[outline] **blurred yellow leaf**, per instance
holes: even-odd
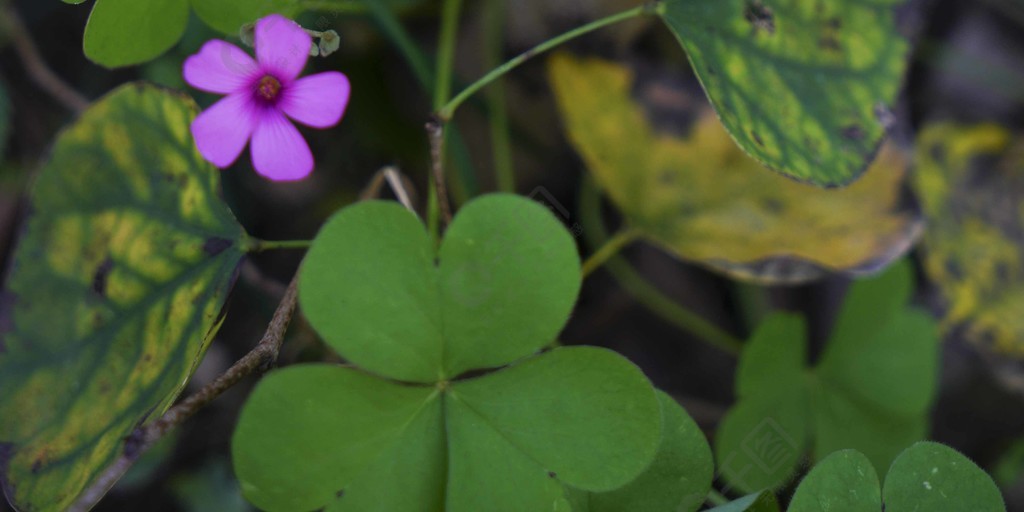
[[[772,173],[744,153],[729,136],[707,104],[664,86],[646,88],[655,101],[672,101],[694,120],[685,136],[655,129],[642,103],[630,98],[634,83],[633,72],[617,64],[596,59],[578,59],[562,54],[550,60],[550,75],[569,137],[600,185],[625,215],[632,228],[639,230],[646,239],[687,260],[695,261],[740,278],[769,282],[798,282],[812,279],[829,270],[860,274],[879,270],[906,251],[921,230],[920,215],[900,200],[906,165],[901,153],[888,145],[863,178],[845,189],[822,189]],[[658,116],[667,108],[654,108]]]
[[[1024,155],[1009,133],[1001,127],[989,124],[966,126],[945,123],[928,126],[919,136],[917,160],[919,167],[913,183],[921,198],[929,223],[924,242],[926,274],[935,281],[948,305],[943,325],[948,330],[959,326],[968,340],[1016,357],[1024,356],[1024,255],[1021,250],[1024,245]]]

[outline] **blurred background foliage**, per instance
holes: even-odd
[[[919,212],[927,226],[912,254],[919,284],[912,298],[940,318],[945,341],[940,359],[941,379],[932,416],[931,438],[961,450],[997,477],[1012,510],[1024,509],[1024,465],[1020,441],[1024,436],[1024,291],[1024,158],[1020,135],[1024,126],[1024,4],[1018,0],[917,0],[900,21],[917,27],[910,73],[896,115],[896,130],[889,150],[910,162],[909,181],[879,206],[851,201],[840,220],[855,228],[877,214]],[[349,76],[355,92],[342,125],[326,131],[304,131],[316,153],[318,168],[309,180],[292,184],[268,183],[252,173],[245,158],[223,173],[223,191],[237,218],[250,234],[261,239],[310,239],[328,214],[355,200],[380,167],[394,165],[411,178],[417,203],[423,204],[429,156],[423,126],[431,109],[431,96],[371,16],[361,12],[304,13],[298,20],[309,29],[338,31],[342,48],[331,56],[310,61],[316,70],[339,69]],[[632,211],[626,187],[636,186],[642,179],[603,174],[573,131],[572,117],[562,118],[545,57],[531,61],[502,83],[506,110],[498,109],[493,89],[469,103],[455,120],[465,144],[452,187],[457,202],[508,183],[508,170],[513,168],[517,192],[547,203],[575,234],[594,221],[578,213],[578,194],[588,167],[610,198],[601,221],[610,226],[657,208],[657,201]],[[671,230],[652,230],[622,253],[634,269],[661,293],[721,327],[729,337],[745,339],[769,310],[780,309],[805,314],[810,362],[819,360],[851,280],[828,271],[846,265],[782,266],[817,279],[796,284],[753,285],[735,282],[712,268],[755,277],[765,269],[733,264],[676,243]],[[574,317],[561,338],[566,342],[609,346],[638,363],[657,385],[679,401],[711,438],[734,400],[735,358],[703,343],[633,298],[607,271],[600,270],[586,280]],[[108,495],[98,510],[248,510],[231,475],[227,443],[248,388],[239,385],[204,410]],[[54,137],[75,116],[34,84],[16,48],[17,33],[0,21],[0,277],[5,277],[26,211],[25,191],[40,163],[49,157]],[[568,46],[572,58],[599,58],[632,71],[634,80],[622,102],[666,105],[645,118],[654,131],[684,138],[701,132],[707,104],[673,35],[655,20],[635,20],[590,35]],[[185,87],[180,72],[182,61],[209,39],[222,36],[190,13],[183,38],[159,58],[143,65],[111,71],[91,63],[82,52],[82,39],[91,4],[69,5],[53,0],[11,1],[38,47],[40,58],[85,97],[94,100],[124,82],[141,79],[188,92],[204,107],[216,99]],[[468,2],[458,40],[456,89],[495,64],[555,34],[636,4],[627,0],[523,0],[516,2]],[[276,302],[275,282],[287,282],[302,256],[296,252],[255,254],[230,299],[230,313],[190,387],[200,388],[256,343]],[[405,4],[399,16],[425,54],[431,55],[436,45],[439,1]],[[285,345],[281,365],[335,357],[301,320]],[[729,184],[706,177],[717,170],[706,166],[702,180],[722,188]],[[509,137],[491,137],[506,115]],[[758,179],[782,179],[763,172]]]

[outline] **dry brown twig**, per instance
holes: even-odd
[[[171,408],[158,419],[138,428],[126,438],[122,452],[118,459],[104,471],[96,481],[81,494],[76,502],[69,508],[69,512],[85,512],[92,508],[138,459],[161,438],[245,377],[267,371],[276,360],[286,332],[296,309],[297,297],[297,275],[289,285],[262,338],[255,348],[239,360],[216,380]]]
[[[64,106],[76,113],[82,113],[91,103],[82,95],[65,82],[49,68],[41,56],[24,23],[13,6],[6,2],[2,2],[3,18],[0,22],[5,24],[16,52],[23,63],[30,78],[38,85]]]

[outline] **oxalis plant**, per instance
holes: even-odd
[[[89,510],[153,446],[208,403],[252,374],[263,374],[238,416],[230,447],[235,479],[250,504],[268,511],[775,511],[887,511],[1005,511],[999,489],[982,469],[953,449],[928,440],[928,414],[936,393],[940,336],[937,321],[913,302],[914,271],[903,255],[921,229],[920,217],[897,203],[904,170],[883,145],[907,62],[909,42],[897,26],[900,0],[666,0],[647,2],[559,35],[506,62],[453,94],[453,57],[462,2],[443,0],[436,66],[431,66],[393,13],[412,2],[356,1],[96,0],[85,32],[84,55],[106,67],[143,63],[180,40],[192,8],[203,22],[254,47],[213,39],[184,61],[181,77],[192,89],[179,92],[140,82],[124,85],[84,108],[71,90],[68,105],[84,110],[59,137],[31,189],[31,210],[5,283],[0,361],[0,483],[11,507],[24,511]],[[248,236],[220,195],[219,169],[238,164],[247,147],[254,172],[270,181],[297,181],[317,172],[316,151],[295,125],[324,129],[341,123],[351,96],[373,87],[335,71],[303,75],[309,59],[344,47],[344,36],[294,22],[300,12],[319,11],[368,13],[395,42],[435,101],[425,129],[431,152],[428,205],[420,216],[396,169],[381,173],[400,201],[358,200],[328,217],[313,240],[269,241]],[[631,95],[632,71],[614,63],[559,54],[549,60],[548,74],[571,142],[590,171],[580,195],[582,226],[566,226],[557,209],[516,194],[511,166],[495,166],[501,193],[478,194],[453,209],[448,168],[465,173],[462,138],[450,123],[462,104],[525,62],[593,30],[637,18],[659,20],[676,36],[713,107],[687,113],[697,120],[687,135],[656,133]],[[655,388],[641,369],[615,351],[560,339],[586,277],[603,266],[642,301],[737,359],[736,401],[713,432],[704,432],[674,398]],[[661,296],[617,254],[640,239],[741,280],[799,283],[831,271],[855,275],[821,354],[811,362],[806,319],[794,313],[766,314],[748,340],[740,340]],[[247,255],[274,250],[306,250],[302,262],[256,347],[208,385],[178,400],[225,317],[227,296]],[[730,234],[729,219],[678,213],[711,195],[688,173],[703,167],[769,194],[745,210],[763,226],[757,234]],[[274,368],[292,318],[299,313],[341,362],[309,362]],[[790,227],[803,221],[827,225],[836,256]],[[838,220],[853,207],[870,210],[879,220],[863,234]],[[607,234],[600,206],[603,192],[626,220],[620,232]],[[189,94],[199,91],[219,97],[201,113]],[[768,253],[748,248],[757,236],[775,237]],[[810,190],[846,186],[824,201],[810,199]],[[575,236],[580,230],[593,249],[582,263]],[[501,21],[501,9],[488,4],[489,17]],[[780,207],[805,199],[805,209]]]

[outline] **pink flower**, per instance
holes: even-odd
[[[296,23],[280,15],[271,15],[257,21],[255,32],[256,60],[238,47],[220,40],[211,40],[184,62],[183,73],[185,81],[199,90],[227,95],[196,118],[190,127],[198,149],[208,161],[221,168],[226,168],[235,162],[251,139],[252,164],[258,173],[274,181],[299,180],[309,175],[315,164],[308,144],[290,120],[315,128],[327,128],[337,124],[342,118],[350,96],[350,83],[340,72],[328,72],[298,78],[308,59],[313,39]]]

